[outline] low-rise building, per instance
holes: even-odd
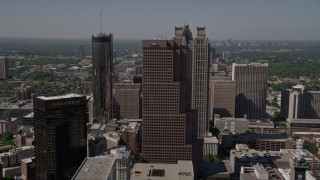
[[[14,148],[5,153],[1,153],[0,156],[1,159],[0,160],[3,165],[3,167],[10,167],[18,165],[20,165],[22,159],[33,157],[35,156],[35,150],[34,146],[22,146],[24,147]]]
[[[203,145],[203,155],[209,154],[216,155],[218,154],[218,148],[219,142],[217,138],[218,137],[212,136],[212,135],[210,132],[208,136],[204,138]]]
[[[222,142],[221,146],[225,148],[227,150],[234,148],[236,144],[247,144],[250,148],[262,151],[278,151],[281,149],[292,149],[294,145],[294,140],[287,135],[285,134],[265,134],[249,133],[245,133],[243,134],[230,134],[222,135]]]
[[[142,120],[140,119],[126,119],[118,121],[118,122],[120,126],[120,130],[119,133],[121,134],[120,137],[121,144],[128,145],[131,149],[134,154],[137,154],[141,149],[141,124]]]
[[[301,132],[319,132],[320,128],[320,119],[287,119],[287,122],[286,126],[290,131],[290,133]]]
[[[112,157],[101,156],[97,157],[87,157],[80,166],[73,177],[72,176],[72,180],[86,180],[91,179],[94,177],[95,179],[108,180],[115,179],[115,162],[114,164],[115,158]]]
[[[21,176],[23,180],[35,180],[36,175],[35,172],[35,159],[33,156],[32,158],[28,158],[24,159],[21,160]]]
[[[93,157],[87,157],[83,162],[75,174],[72,179],[75,180],[83,180],[95,178],[95,179],[118,180],[130,180],[130,150],[126,147],[120,147],[118,148],[114,148],[106,152],[101,155]]]
[[[178,161],[178,163],[176,164],[165,164],[143,163],[136,163],[133,168],[131,176],[131,180],[147,180],[151,179],[164,180],[193,180],[194,178],[194,174],[192,161]]]
[[[291,179],[297,179],[297,175],[302,174],[303,179],[316,179],[314,175],[312,175],[311,171],[314,166],[318,166],[320,164],[320,160],[318,159],[308,151],[304,149],[282,149],[279,151],[258,151],[254,149],[236,149],[230,151],[230,157],[229,161],[231,169],[234,174],[234,179],[241,179],[245,180],[256,179]]]
[[[17,131],[17,119],[15,118],[9,118],[5,119],[1,119],[0,122],[0,134],[7,133],[5,132],[12,133],[14,132]]]
[[[215,115],[214,122],[214,127],[219,129],[220,132],[227,131],[229,131],[230,133],[241,134],[239,133],[244,133],[249,130],[249,122],[247,119],[243,118],[238,118],[230,117],[220,118],[216,116]]]
[[[246,167],[242,166],[241,169],[240,176],[240,180],[250,180],[254,179],[265,180],[269,180],[269,175],[267,171],[264,166],[260,164],[257,164],[252,167]]]

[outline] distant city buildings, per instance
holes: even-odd
[[[26,86],[22,84],[20,87],[15,88],[15,92],[17,100],[21,101],[22,100],[26,100],[31,99],[31,97],[32,91],[31,86]]]
[[[7,58],[3,56],[0,56],[0,79],[7,79],[9,76],[9,63]]]
[[[268,64],[255,63],[247,64],[239,64],[233,63],[232,68],[232,79],[235,83],[236,87],[235,114],[235,117],[240,118],[245,117],[251,119],[256,119],[265,118],[266,114],[266,108],[267,86],[267,82],[268,74],[267,70]]]
[[[113,61],[113,35],[111,34],[107,35],[103,33],[101,33],[92,36],[92,53],[93,75],[93,111],[94,117],[97,121],[102,122],[109,122],[112,118],[112,82],[113,80],[112,75],[113,67],[112,69]]]
[[[142,102],[142,117],[143,121],[142,132],[142,156],[147,162],[154,163],[176,163],[180,160],[192,160],[195,170],[197,170],[199,164],[202,160],[202,142],[197,139],[198,132],[197,113],[196,111],[191,110],[191,90],[188,86],[188,80],[186,71],[187,67],[186,57],[187,49],[187,44],[183,37],[176,40],[142,40],[143,54],[143,63]],[[183,28],[179,34],[182,36]],[[190,35],[187,33],[186,38]]]
[[[86,137],[87,129],[86,124],[88,123],[87,106],[86,97],[75,94],[67,94],[69,95],[47,97],[41,96],[34,98],[35,142],[36,152],[35,150],[36,166],[36,179],[70,179],[86,156],[87,146]]]
[[[228,64],[229,63],[230,53],[229,51],[223,51],[222,54],[222,59],[224,59],[225,63]]]
[[[85,50],[84,45],[80,45],[76,51],[75,49],[75,57],[80,59],[84,59],[85,57]]]

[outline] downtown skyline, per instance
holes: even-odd
[[[280,2],[274,0],[270,1],[264,1],[244,0],[240,2],[224,1],[211,1],[205,0],[200,2],[186,1],[182,4],[179,1],[173,2],[165,0],[159,2],[142,0],[138,1],[100,1],[90,2],[82,0],[71,2],[58,1],[54,2],[44,2],[33,0],[26,2],[13,2],[5,0],[1,2],[0,15],[1,28],[0,37],[39,38],[61,38],[82,39],[100,31],[99,20],[99,12],[102,11],[102,22],[103,32],[110,33],[114,33],[114,39],[149,39],[156,38],[171,39],[174,28],[169,28],[178,25],[182,25],[186,22],[192,25],[191,30],[195,30],[196,26],[206,26],[207,32],[207,36],[212,40],[223,40],[231,38],[237,40],[320,40],[320,21],[318,18],[320,15],[319,9],[320,5],[320,0],[301,1],[297,0],[284,0]]]

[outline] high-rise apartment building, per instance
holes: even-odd
[[[9,68],[8,59],[6,57],[2,56],[0,56],[0,79],[7,79],[9,75]]]
[[[101,33],[92,36],[92,52],[93,74],[93,103],[94,111],[93,109],[94,116],[98,121],[103,122],[101,121],[107,122],[112,119],[112,74],[113,52],[113,35],[111,34],[107,35],[103,33]]]
[[[180,40],[187,44],[187,77],[191,82],[191,108],[197,110],[198,114],[198,137],[201,138],[207,134],[209,126],[208,107],[209,103],[208,99],[209,89],[209,82],[210,60],[210,46],[208,37],[205,34],[205,27],[197,27],[196,32],[196,36],[193,37],[188,25],[187,24],[183,27],[176,27],[174,39],[176,40]]]
[[[230,77],[214,77],[210,79],[210,113],[209,113],[212,120],[215,114],[219,114],[221,118],[222,117],[234,117],[235,109],[235,84],[231,79]]]
[[[141,119],[141,84],[122,84],[116,83],[118,84],[114,84],[114,117],[118,119],[126,119],[124,118],[133,119]]]
[[[87,145],[86,140],[86,123],[88,123],[86,97],[75,94],[67,94],[69,95],[46,97],[42,96],[34,98],[34,115],[35,125],[34,129],[35,135],[35,147],[36,169],[36,179],[71,179],[71,178],[86,156]]]
[[[245,64],[239,64],[233,63],[232,68],[232,80],[235,81],[236,87],[235,115],[238,118],[242,118],[246,115],[248,119],[249,118],[254,119],[264,118],[266,114],[266,108],[267,86],[267,81],[268,75],[267,70],[268,64],[255,63]]]
[[[188,86],[190,82],[187,77],[187,60],[186,56],[187,50],[187,42],[183,40],[143,40],[142,44],[143,50],[143,68],[142,97],[142,117],[143,121],[142,132],[142,155],[145,160],[151,163],[176,163],[180,160],[192,160],[197,170],[197,163],[202,161],[202,141],[198,140],[197,135],[198,126],[197,119],[197,115],[196,111],[191,110],[190,97],[191,92]]]

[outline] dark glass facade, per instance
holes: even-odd
[[[87,147],[86,142],[86,123],[88,123],[86,97],[77,95],[68,95],[60,97],[38,97],[34,98],[34,108],[35,130],[35,147],[36,169],[36,179],[71,179],[71,178],[86,156],[86,151]]]
[[[92,36],[92,52],[93,74],[93,99],[94,97],[93,114],[94,118],[99,121],[109,121],[112,117],[112,74],[113,52],[113,35],[111,34],[107,35],[103,33],[101,33]]]

